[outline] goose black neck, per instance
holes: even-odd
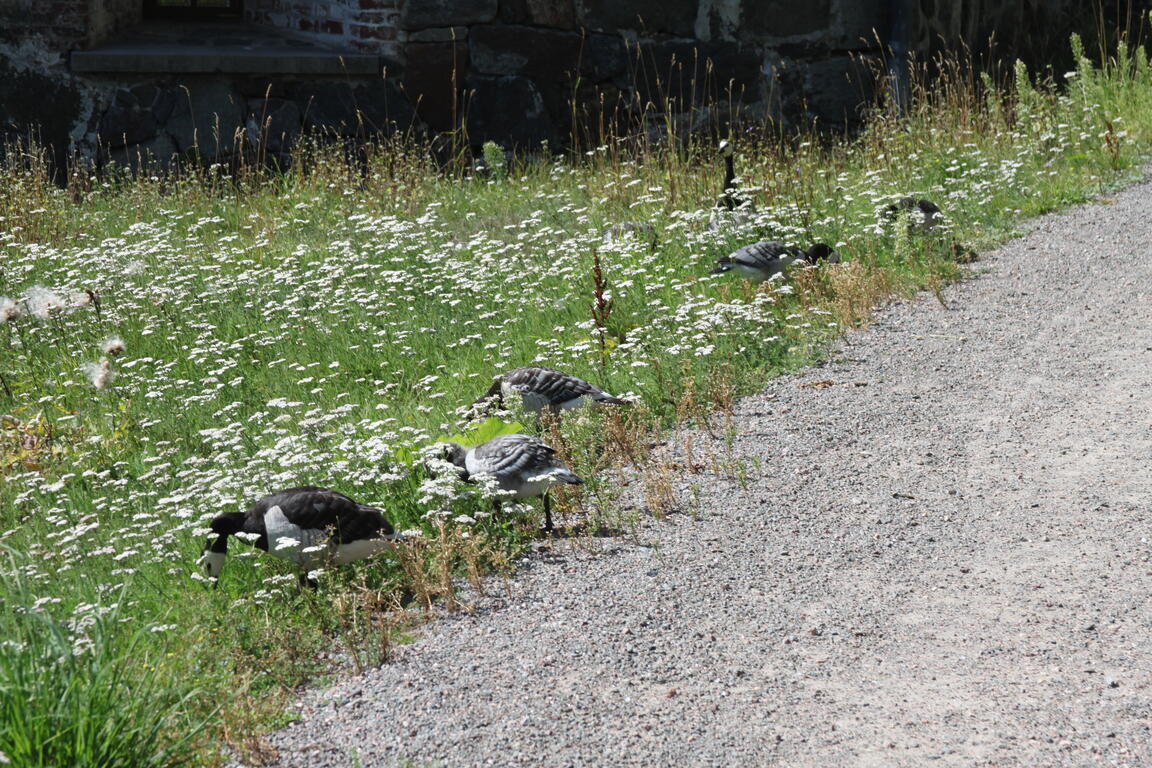
[[[207,545],[204,551],[221,554],[227,554],[227,541],[229,534],[221,534],[214,539],[209,539],[208,547]]]
[[[213,519],[210,525],[212,532],[225,536],[239,532],[244,526],[245,515],[243,513],[235,512],[222,514]]]
[[[735,184],[734,161],[732,155],[726,155],[724,159],[725,161],[725,170],[724,191],[729,192],[735,189]]]

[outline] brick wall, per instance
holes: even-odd
[[[402,0],[250,0],[246,12],[249,19],[256,22],[294,31],[319,41],[366,52],[399,58],[401,51],[397,24]]]

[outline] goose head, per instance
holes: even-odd
[[[811,264],[816,264],[823,260],[829,263],[840,263],[840,256],[828,245],[824,243],[816,243],[807,249],[805,259]]]
[[[199,562],[204,568],[206,576],[215,582],[218,578],[223,567],[227,556],[227,545],[228,537],[240,532],[244,523],[244,515],[238,512],[222,514],[213,519],[210,524],[211,534],[206,542],[202,555]]]
[[[734,152],[734,146],[727,140],[722,140],[718,146],[718,153],[723,158],[729,158],[733,156]]]
[[[457,478],[465,482],[469,480],[469,473],[466,467],[466,460],[467,450],[462,446],[453,442],[440,442],[429,447],[425,452],[425,459],[424,466],[430,475],[438,476],[445,471],[444,463],[454,465]]]

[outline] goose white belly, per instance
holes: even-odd
[[[329,545],[330,562],[335,565],[343,565],[374,556],[390,548],[393,544],[392,539],[380,538],[358,540],[334,546]]]
[[[487,475],[495,477],[500,488],[505,491],[512,493],[512,497],[516,499],[536,497],[541,495],[557,482],[551,476],[556,469],[546,468],[530,476],[531,479],[518,475],[501,475],[493,473],[481,462],[477,460],[469,453],[465,459],[465,467],[470,476]]]
[[[507,487],[506,490],[512,491],[514,499],[531,498],[543,495],[554,483],[549,477],[544,479],[527,481],[516,483],[514,487]]]
[[[743,264],[737,263],[733,265],[733,270],[746,279],[752,282],[761,283],[766,281],[782,270],[779,268],[758,268]]]

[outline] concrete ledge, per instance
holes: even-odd
[[[165,52],[147,52],[136,49],[108,47],[86,51],[73,51],[70,57],[71,69],[76,72],[219,73],[315,74],[322,75],[357,74],[366,75],[379,74],[381,67],[379,56],[359,53],[320,53],[283,55],[257,54],[246,52],[227,52],[216,49],[209,51],[175,49]]]
[[[277,29],[242,23],[184,24],[171,22],[144,25],[126,33],[119,39],[91,49],[70,52],[70,66],[73,72],[202,73],[345,75],[372,75],[381,73],[382,61],[377,55],[326,47],[311,40],[294,36]]]

